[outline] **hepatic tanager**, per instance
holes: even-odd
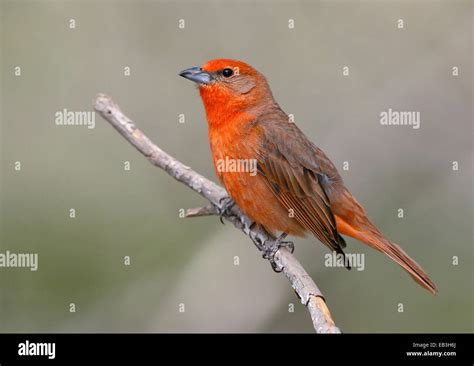
[[[272,234],[303,236],[307,233],[311,233],[331,250],[344,256],[343,249],[346,245],[342,235],[350,236],[387,255],[409,273],[416,282],[432,293],[438,292],[436,286],[422,268],[397,245],[387,239],[369,220],[364,209],[345,186],[341,177],[334,165],[320,148],[311,142],[280,107],[274,98],[265,77],[245,62],[228,59],[210,60],[201,67],[195,67],[182,71],[180,75],[197,83],[204,106],[208,124],[208,136],[217,175],[231,197],[245,214]],[[218,169],[220,162],[229,160],[244,161],[256,160],[257,175],[235,169]]]

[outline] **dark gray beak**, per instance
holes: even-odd
[[[179,75],[185,78],[195,82],[199,84],[205,84],[207,85],[211,83],[212,79],[211,75],[208,73],[202,70],[202,68],[198,67],[194,67],[187,69],[180,72]]]

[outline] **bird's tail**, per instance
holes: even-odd
[[[363,229],[356,229],[349,225],[344,221],[337,217],[338,231],[342,234],[348,235],[356,239],[385,254],[397,263],[421,286],[433,294],[438,292],[437,288],[435,284],[428,275],[401,247],[385,238],[367,219]]]

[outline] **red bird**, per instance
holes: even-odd
[[[201,67],[195,67],[182,71],[180,75],[197,83],[205,109],[208,125],[208,135],[217,175],[231,197],[246,215],[273,235],[282,231],[282,238],[288,235],[304,236],[308,231],[331,250],[344,256],[343,248],[347,245],[341,235],[350,236],[387,255],[409,273],[416,282],[433,294],[437,293],[437,287],[422,268],[397,245],[389,241],[369,220],[364,209],[345,186],[336,168],[323,151],[313,144],[289,118],[275,100],[264,76],[245,62],[227,59],[210,60]],[[256,161],[256,174],[236,169],[222,169],[223,161]]]

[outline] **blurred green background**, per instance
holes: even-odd
[[[207,128],[202,105],[195,87],[176,73],[214,58],[237,58],[250,63],[266,75],[277,100],[309,137],[332,158],[348,186],[382,231],[401,246],[426,269],[440,289],[436,298],[417,286],[398,266],[380,254],[348,239],[348,253],[366,253],[364,271],[324,267],[325,248],[314,239],[296,239],[296,254],[325,295],[337,324],[346,332],[473,332],[473,314],[472,33],[473,1],[1,1],[1,155],[1,250],[39,254],[39,270],[0,268],[0,332],[313,332],[309,316],[282,275],[275,275],[246,236],[215,218],[180,219],[178,209],[203,205],[204,200],[151,165],[97,115],[95,129],[78,126],[55,126],[55,111],[90,111],[96,93],[109,93],[146,134],[162,148],[202,174],[215,179],[207,139]],[[421,112],[421,128],[380,126],[379,114],[388,109]],[[14,171],[14,161],[21,161],[22,171]],[[76,219],[69,218],[69,208],[76,208]],[[405,218],[397,218],[397,209],[404,208]],[[404,29],[397,29],[397,19],[404,19]],[[452,171],[452,161],[459,161],[459,171]],[[123,76],[125,66],[131,67],[131,76]],[[342,67],[349,66],[350,76],[343,76]],[[350,163],[349,171],[341,170],[344,160]],[[185,114],[185,124],[178,123],[178,114]],[[22,67],[21,77],[14,74],[16,65]],[[130,161],[131,171],[124,171],[124,161]],[[288,19],[295,21],[295,29],[288,29]],[[124,256],[131,256],[131,265],[124,265]],[[69,29],[70,18],[76,21],[76,29]],[[178,28],[179,19],[185,19],[185,29]],[[453,66],[459,67],[459,76],[452,76]],[[70,303],[76,304],[76,313],[69,312]],[[397,312],[399,302],[404,305],[404,313]],[[453,265],[453,256],[459,257],[459,265]]]

